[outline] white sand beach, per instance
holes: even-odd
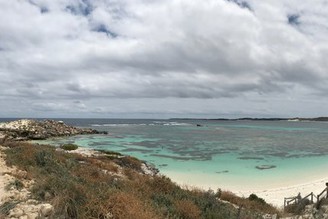
[[[222,190],[230,191],[239,196],[243,197],[247,197],[253,193],[260,197],[264,199],[269,203],[279,208],[282,208],[284,204],[284,197],[291,197],[295,196],[300,192],[302,197],[304,197],[312,192],[316,195],[320,194],[326,187],[324,183],[328,182],[328,177],[322,177],[318,176],[313,178],[305,179],[301,179],[305,181],[308,180],[307,182],[296,182],[298,181],[290,182],[291,181],[282,182],[278,185],[273,184],[253,185],[249,185],[248,182],[241,182],[239,186],[233,185],[223,185],[213,183],[209,177],[207,180],[205,175],[196,176],[194,175],[192,176],[193,182],[185,183],[189,181],[184,177],[190,177],[190,174],[183,174],[176,172],[170,172],[165,175],[171,178],[173,181],[182,186],[191,187],[195,187],[206,190],[211,189],[215,191],[220,188]],[[207,183],[203,183],[205,178]]]

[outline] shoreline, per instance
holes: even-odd
[[[282,208],[284,204],[284,198],[293,197],[300,193],[301,193],[302,198],[312,192],[317,195],[323,191],[326,187],[325,183],[328,182],[328,177],[313,177],[308,180],[303,180],[303,182],[287,182],[282,186],[276,186],[278,187],[268,185],[263,188],[258,188],[258,186],[254,186],[253,188],[249,187],[246,189],[238,189],[237,187],[241,188],[243,183],[242,181],[240,186],[232,185],[221,185],[210,183],[205,184],[203,183],[185,183],[188,181],[181,179],[181,173],[172,173],[174,172],[167,173],[159,172],[162,174],[170,178],[174,182],[183,187],[189,187],[193,188],[195,187],[204,190],[210,189],[215,191],[218,189],[225,191],[229,191],[233,193],[238,196],[247,198],[251,194],[255,194],[259,197],[265,199],[266,202],[271,204],[278,208]],[[200,178],[200,176],[194,175],[193,177]]]
[[[160,174],[166,176],[174,182],[182,187],[193,188],[191,187],[199,188],[205,191],[209,189],[215,190],[220,189],[225,191],[229,191],[241,197],[247,198],[250,194],[255,194],[259,197],[265,199],[266,202],[280,208],[283,206],[284,198],[296,196],[299,192],[303,197],[312,192],[316,195],[323,191],[325,188],[325,184],[328,180],[328,177],[323,177],[323,172],[307,170],[305,168],[304,172],[311,171],[310,174],[304,174],[304,177],[296,178],[288,178],[280,180],[275,179],[274,181],[266,180],[259,181],[240,178],[238,182],[234,181],[222,183],[210,176],[205,174],[171,171],[160,171]],[[83,146],[74,151],[70,151],[69,153],[77,153],[86,156],[91,156],[98,152],[91,148],[83,147]],[[51,122],[60,127],[64,124],[60,122],[57,123]],[[73,130],[74,128],[66,126]],[[60,136],[65,138],[67,136]],[[32,134],[38,134],[33,132]],[[48,140],[42,140],[46,142]]]

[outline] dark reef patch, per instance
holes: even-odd
[[[182,160],[186,161],[191,160],[197,160],[202,161],[211,160],[211,157],[185,157],[177,156],[167,155],[151,154],[151,156],[161,157],[166,158],[170,158],[176,160]]]
[[[161,167],[165,167],[169,165],[167,164],[161,164],[157,166]]]
[[[215,173],[219,174],[228,173],[230,171],[226,170],[223,170],[225,171],[218,171]]]
[[[238,159],[243,160],[264,160],[264,158],[260,157],[254,157],[248,156],[250,157],[246,156],[241,156],[243,157],[238,157]]]
[[[255,167],[257,168],[255,169],[264,170],[276,168],[276,165],[260,165]]]
[[[148,153],[152,152],[152,150],[146,149],[142,149],[132,148],[128,148],[121,151],[124,152],[135,152]]]

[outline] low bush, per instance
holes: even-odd
[[[8,215],[10,210],[14,208],[15,208],[18,203],[19,202],[8,201],[6,202],[5,202],[1,205],[0,206],[0,218],[5,218],[6,215]]]
[[[266,205],[267,204],[264,199],[260,198],[255,194],[251,194],[248,198],[248,200],[257,202],[263,205]]]
[[[176,210],[180,218],[185,219],[196,219],[200,218],[201,212],[198,206],[194,205],[196,204],[189,200],[177,200],[175,204]]]
[[[17,190],[20,190],[25,187],[24,186],[24,185],[20,180],[16,179],[15,180],[11,182],[7,185],[6,185],[5,189],[7,190],[11,190],[9,189],[13,188]]]
[[[244,198],[236,196],[236,195],[231,192],[226,191],[222,191],[220,197],[221,200],[224,200],[239,206],[243,206],[243,208],[248,209],[255,211],[261,212],[265,212],[269,213],[274,214],[278,213],[278,210],[276,208],[269,204],[265,202],[265,200],[256,196],[255,194],[251,194],[248,198]]]
[[[78,145],[72,144],[64,144],[59,147],[64,150],[70,151],[78,149]]]
[[[137,171],[141,171],[142,160],[141,162],[139,159],[129,156],[125,156],[118,159],[117,159],[112,160],[119,165],[123,167]]]

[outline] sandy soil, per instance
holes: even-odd
[[[7,167],[5,163],[5,156],[3,152],[4,148],[0,146],[0,205],[10,196],[13,194],[5,189],[5,188],[10,182],[14,180],[14,177],[13,177],[7,173],[10,173],[15,170],[14,169]]]

